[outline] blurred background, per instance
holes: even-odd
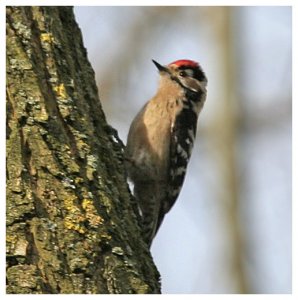
[[[76,20],[82,30],[85,46],[96,74],[101,101],[109,123],[118,130],[121,139],[125,142],[131,121],[147,100],[151,98],[157,89],[158,81],[157,70],[151,62],[152,58],[162,64],[185,58],[199,61],[209,80],[207,101],[199,119],[197,137],[184,185],[179,198],[174,207],[166,217],[152,247],[153,258],[162,276],[162,293],[291,293],[292,288],[291,223],[292,154],[291,150],[292,124],[292,12],[290,7],[179,7],[75,7]]]

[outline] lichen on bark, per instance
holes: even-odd
[[[83,47],[81,33],[74,19],[72,7],[7,7],[7,236],[7,293],[160,293],[159,274],[152,260],[150,253],[142,239],[138,222],[138,214],[128,188],[123,167],[123,145],[119,139],[115,130],[108,125],[101,107],[94,78],[94,73],[88,61],[86,51]]]

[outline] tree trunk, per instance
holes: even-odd
[[[123,167],[123,146],[116,133],[106,122],[99,99],[93,71],[87,59],[87,55],[82,43],[81,33],[74,19],[72,8],[66,7],[7,7],[7,235],[7,293],[160,293],[159,274],[153,262],[149,251],[142,239],[137,207],[129,192]]]

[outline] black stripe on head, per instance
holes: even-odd
[[[193,78],[198,79],[196,80],[202,81],[206,80],[206,78],[205,74],[199,66],[194,68],[194,67],[186,65],[184,65],[179,67],[179,70],[184,70],[189,69],[193,70],[194,76],[193,74]]]

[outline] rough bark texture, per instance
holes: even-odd
[[[54,7],[7,7],[7,14],[7,280],[7,293],[160,293],[159,274],[152,260],[150,253],[142,239],[138,222],[138,216],[126,183],[122,160],[123,147],[115,132],[106,122],[99,100],[93,71],[87,59],[86,52],[82,44],[81,33],[74,19],[72,8]]]

